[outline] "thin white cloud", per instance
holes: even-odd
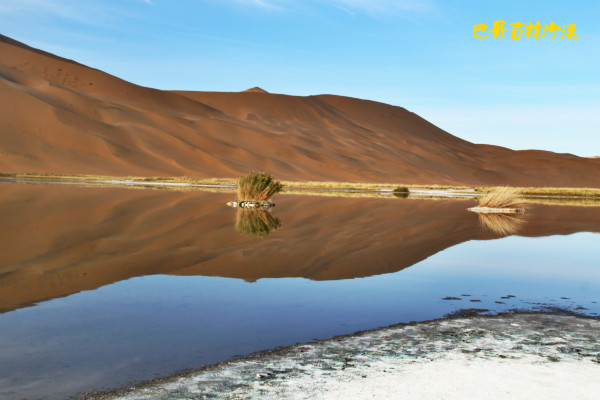
[[[266,9],[285,9],[304,6],[305,7],[314,4],[329,5],[351,13],[364,12],[371,14],[406,12],[428,11],[434,8],[431,0],[299,0],[295,1],[289,0],[225,0],[229,2],[249,6],[254,6]]]
[[[100,0],[88,0],[84,1],[76,0],[19,0],[0,3],[0,15],[16,16],[21,15],[47,15],[80,22],[91,23],[96,19],[122,14],[125,7]],[[153,0],[132,0],[135,2],[153,5]]]
[[[352,14],[361,13],[366,13],[374,15],[391,14],[402,12],[420,12],[434,9],[432,0],[204,0],[208,1],[233,4],[272,10],[307,9],[314,6],[327,6],[334,7]],[[20,0],[16,1],[6,1],[0,2],[0,15],[39,14],[44,13],[66,19],[80,21],[87,21],[98,17],[98,14],[119,13],[122,7],[118,6],[114,3],[109,3],[98,0],[87,0],[83,2],[79,0]],[[153,6],[156,0],[129,0],[129,1]]]
[[[433,7],[432,3],[426,0],[325,0],[326,2],[346,8],[356,10],[365,11],[371,13],[393,12],[404,11],[427,11],[432,9]]]
[[[266,9],[281,9],[285,8],[290,5],[291,5],[290,1],[286,0],[225,0],[231,3],[236,3],[241,5],[254,6]]]

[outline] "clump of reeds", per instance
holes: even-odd
[[[270,212],[262,210],[256,210],[238,209],[237,211],[235,225],[237,231],[248,235],[249,236],[263,239],[269,236],[271,232],[281,227],[281,223],[279,219],[273,216]]]
[[[409,196],[409,190],[407,187],[403,186],[397,186],[393,191],[393,195],[400,198],[405,198]]]
[[[237,183],[238,189],[238,200],[261,201],[267,201],[275,194],[281,191],[283,186],[280,182],[274,180],[270,173],[266,172],[252,172],[249,174],[239,178]]]
[[[513,214],[491,213],[478,213],[479,219],[481,225],[484,230],[503,236],[510,235],[516,233],[525,221],[525,216],[522,214]]]
[[[486,196],[479,199],[479,207],[496,208],[502,208],[523,209],[523,203],[517,196],[517,190],[513,188],[509,187],[500,187]]]

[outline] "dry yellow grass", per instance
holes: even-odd
[[[515,187],[516,194],[524,196],[528,195],[541,196],[564,196],[587,197],[595,197],[600,198],[600,189],[594,188],[589,188],[549,187]],[[496,190],[498,187],[479,187],[474,190],[480,193],[490,193]]]
[[[384,195],[379,192],[341,192],[329,191],[307,190],[289,189],[285,189],[280,193],[283,195],[304,195],[311,196],[334,197],[363,198],[392,198],[394,196]]]
[[[564,206],[593,207],[600,207],[600,199],[580,198],[528,198],[524,197],[523,201],[528,204],[539,204],[543,205]]]
[[[64,180],[85,181],[129,181],[140,182],[179,183],[217,185],[235,186],[238,181],[233,178],[201,178],[179,177],[149,177],[127,176],[114,176],[92,175],[67,175],[51,174],[29,173],[0,173],[0,177],[39,179]]]
[[[373,183],[294,181],[282,181],[283,188],[289,193],[309,194],[304,191],[294,191],[294,189],[326,189],[335,191],[350,190],[359,190],[375,194],[383,190],[390,191],[399,186],[403,186],[410,189],[455,190],[472,190],[476,193],[490,193],[495,191],[498,187],[477,187],[442,185],[408,185],[400,183],[379,184]],[[169,183],[183,183],[201,185],[222,185],[235,187],[237,182],[236,178],[203,178],[181,177],[146,177],[126,176],[76,175],[43,174],[37,173],[0,173],[0,177],[21,178],[32,178],[54,180],[93,181],[123,181]],[[529,195],[538,196],[554,196],[600,198],[600,189],[590,188],[520,187],[515,187],[516,194],[523,196]],[[566,204],[562,201],[550,199],[530,199],[526,199],[526,203]],[[360,195],[346,194],[336,194],[337,196],[350,197],[357,197]],[[591,206],[595,206],[594,199],[584,205]],[[574,198],[573,205],[583,205]],[[359,197],[368,197],[368,194]]]
[[[238,200],[267,201],[275,194],[282,190],[282,184],[279,182],[274,180],[270,173],[264,172],[251,172],[250,174],[240,177],[237,184],[238,188]]]
[[[398,187],[403,187],[415,189],[430,189],[439,190],[450,189],[459,190],[472,189],[466,186],[434,185],[410,185],[399,183],[373,183],[351,182],[331,182],[326,181],[322,182],[308,181],[282,181],[284,188],[289,188],[293,189],[298,188],[323,189],[336,190],[352,190],[375,191],[380,191],[384,190],[391,191]]]
[[[509,187],[501,187],[483,197],[479,199],[479,207],[498,208],[522,208],[523,204],[522,200],[517,197],[517,190],[513,188]]]

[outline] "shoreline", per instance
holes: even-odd
[[[349,197],[367,197],[390,198],[396,197],[392,191],[397,187],[405,187],[409,189],[411,197],[424,198],[443,198],[476,199],[492,191],[497,187],[476,187],[441,185],[416,185],[334,182],[316,182],[282,181],[283,187],[281,194],[300,194],[329,195]],[[236,179],[230,178],[212,178],[202,179],[180,178],[136,177],[118,177],[83,175],[23,174],[12,174],[0,173],[0,181],[9,182],[82,185],[105,186],[116,186],[134,188],[157,188],[177,190],[217,190],[234,191],[236,187]],[[600,205],[600,189],[590,188],[532,188],[516,187],[517,195],[529,203],[575,203],[571,205]]]
[[[512,385],[487,398],[521,398],[524,389],[537,396],[553,393],[557,396],[584,398],[587,393],[596,393],[589,385],[592,381],[600,388],[596,378],[600,370],[600,318],[563,310],[511,312],[492,315],[481,315],[475,310],[464,312],[434,320],[399,324],[281,348],[272,349],[152,380],[131,387],[83,394],[82,400],[123,400],[227,398],[251,399],[302,398],[336,399],[369,398],[385,398],[411,394],[411,398],[434,399],[450,388],[456,399],[481,397],[480,386],[469,384],[487,380],[497,385],[497,390],[504,384]],[[585,382],[566,382],[560,377],[574,370]],[[430,393],[428,381],[443,378],[436,393]],[[539,387],[526,387],[531,381],[538,379]],[[540,383],[538,374],[542,374],[548,379]]]

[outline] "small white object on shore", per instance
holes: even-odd
[[[268,201],[262,201],[240,200],[234,200],[236,201],[231,201],[227,203],[228,206],[236,208],[252,209],[259,210],[265,210],[275,206],[275,204]]]
[[[470,211],[480,213],[501,213],[516,214],[520,214],[524,213],[524,209],[520,208],[501,208],[481,207],[472,207],[467,209]]]

